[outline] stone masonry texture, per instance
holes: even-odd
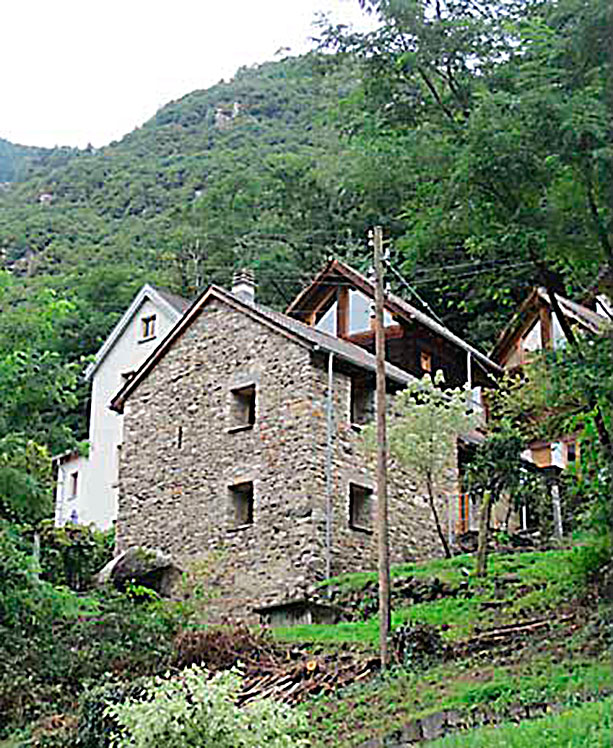
[[[209,563],[214,596],[211,605],[213,617],[253,618],[253,607],[300,598],[325,577],[326,499],[326,356],[315,354],[302,345],[242,312],[214,299],[175,343],[130,396],[125,407],[123,444],[120,459],[120,483],[117,551],[136,544],[169,552],[183,569],[198,559]],[[376,569],[377,552],[376,535],[349,527],[350,483],[375,489],[374,458],[365,454],[350,420],[350,375],[334,371],[333,511],[332,574]],[[429,509],[408,475],[392,463],[389,473],[389,515],[391,562],[398,563],[439,554],[440,546]],[[253,523],[235,528],[231,486],[253,482]],[[255,424],[236,430],[234,390],[256,385]]]

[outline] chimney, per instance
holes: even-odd
[[[250,269],[245,268],[235,271],[233,276],[231,293],[243,301],[254,304],[255,300],[255,288],[256,288],[254,271]]]

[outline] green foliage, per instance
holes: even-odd
[[[438,515],[436,504],[439,495],[449,491],[454,492],[457,440],[459,435],[470,431],[474,424],[474,417],[468,408],[468,392],[459,388],[442,390],[440,386],[443,381],[442,372],[437,372],[434,381],[427,375],[410,383],[394,398],[391,418],[387,430],[388,448],[390,456],[406,469],[417,482],[418,490],[426,494],[436,527],[446,556],[451,554]],[[375,425],[371,424],[364,429],[364,443],[369,451],[375,451],[377,440]]]
[[[127,681],[113,681],[87,688],[80,697],[79,702],[77,744],[82,748],[108,748],[113,734],[118,732],[120,728],[119,724],[110,711],[109,707],[126,702],[127,700],[141,698],[145,692],[145,686],[148,680],[145,676]]]
[[[111,745],[127,748],[131,745],[135,748],[154,745],[164,748],[198,745],[225,748],[256,748],[264,745],[278,748],[309,745],[300,735],[306,733],[306,721],[301,712],[267,699],[259,700],[241,709],[235,705],[242,686],[242,679],[237,671],[227,671],[212,675],[198,666],[193,666],[172,677],[156,678],[144,685],[144,696],[108,706],[108,713],[121,725],[118,734],[111,739]]]
[[[40,556],[41,578],[56,586],[66,586],[77,591],[92,587],[94,575],[102,569],[113,557],[115,539],[113,530],[103,532],[91,527],[70,524],[62,527],[55,527],[52,520],[45,520],[37,528],[40,546]]]
[[[394,209],[380,217],[401,216],[401,223],[388,221],[396,238],[396,258],[429,301],[444,306],[443,313],[453,329],[469,328],[471,339],[491,342],[526,290],[549,270],[574,291],[591,283],[600,265],[613,259],[610,216],[611,162],[607,85],[610,62],[608,48],[608,3],[604,0],[586,4],[583,0],[495,2],[478,11],[471,2],[438,0],[384,2],[362,2],[379,17],[377,29],[364,35],[333,27],[323,36],[323,45],[355,58],[360,66],[361,88],[345,106],[344,119],[352,133],[358,132],[364,151],[375,153],[382,142],[391,149],[382,159],[400,164],[402,192],[397,203],[394,185],[389,187]]]
[[[310,721],[318,726],[315,745],[356,746],[366,741],[392,733],[414,718],[423,717],[448,709],[456,710],[469,717],[471,711],[478,707],[486,707],[491,714],[502,716],[509,706],[551,702],[571,706],[587,698],[604,698],[612,686],[612,674],[609,661],[589,661],[573,655],[563,662],[555,663],[548,657],[539,656],[530,661],[514,662],[498,667],[485,666],[482,660],[447,663],[432,667],[426,673],[398,670],[388,676],[344,691],[340,696],[320,700],[311,706]],[[475,733],[464,733],[468,739]]]
[[[448,473],[455,465],[455,447],[458,436],[469,431],[474,423],[472,415],[468,412],[466,391],[459,389],[441,389],[442,378],[438,373],[434,381],[428,376],[412,382],[394,398],[388,432],[389,451],[392,457],[414,474],[424,491],[429,487],[436,491],[443,491],[449,482]],[[369,449],[374,449],[376,444],[376,433],[373,424],[364,429],[364,439]]]
[[[170,664],[173,654],[172,641],[183,618],[180,610],[171,605],[156,601],[140,604],[127,596],[111,590],[100,590],[86,597],[77,595],[66,587],[55,587],[40,578],[32,556],[32,545],[15,526],[3,523],[0,529],[0,728],[0,736],[11,726],[23,724],[42,714],[71,708],[85,684],[96,681],[105,673],[138,675],[163,671]]]
[[[508,723],[493,727],[484,728],[459,735],[451,735],[445,738],[427,743],[431,748],[530,748],[534,746],[550,746],[554,748],[589,748],[608,745],[613,727],[613,699],[607,699],[594,703],[567,709],[558,715],[551,715],[538,719],[517,724]]]
[[[75,306],[51,290],[32,290],[23,298],[23,288],[5,271],[0,269],[0,423],[0,517],[21,523],[36,522],[50,513],[52,506],[51,488],[52,482],[50,451],[75,446],[75,440],[64,420],[78,404],[77,387],[81,364],[75,361],[66,361],[58,347],[57,330],[72,314]]]
[[[611,415],[613,408],[613,357],[611,353],[611,339],[607,336],[590,338],[578,337],[577,344],[534,356],[522,377],[507,376],[493,395],[493,411],[505,422],[509,422],[525,443],[539,439],[554,441],[565,435],[575,434],[578,446],[578,460],[562,477],[566,505],[573,513],[576,526],[580,523],[597,528],[611,522],[611,449],[607,442],[613,438]]]
[[[19,434],[8,434],[0,439],[0,518],[18,522],[35,522],[48,515],[52,510],[51,493],[52,472],[50,455],[46,447]]]
[[[422,602],[392,610],[392,629],[407,623],[422,623],[441,628],[444,641],[458,641],[489,625],[512,624],[520,617],[546,614],[570,599],[579,599],[584,595],[589,576],[586,569],[594,569],[602,556],[603,541],[597,536],[589,536],[579,548],[510,554],[496,553],[491,555],[489,577],[483,580],[475,576],[475,559],[469,555],[392,567],[391,578],[414,577],[437,577],[451,586],[452,595],[428,602]],[[365,621],[327,625],[306,625],[274,629],[274,635],[285,641],[327,643],[334,644],[352,642],[374,648],[378,641],[378,621],[376,615]],[[357,573],[328,581],[354,590],[376,579],[376,574]],[[505,585],[505,577],[517,577],[517,584]]]

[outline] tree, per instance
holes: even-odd
[[[446,557],[451,557],[451,551],[440,520],[437,504],[442,494],[454,491],[457,483],[456,467],[457,461],[457,440],[459,435],[469,432],[474,426],[474,417],[468,409],[467,391],[460,389],[441,389],[442,373],[438,371],[433,381],[428,375],[412,382],[394,398],[388,428],[388,446],[390,456],[394,459],[414,477],[417,483],[417,490],[425,494],[442,547]],[[364,431],[365,442],[370,451],[376,447],[376,433],[370,424]]]
[[[529,472],[522,459],[521,454],[524,444],[520,434],[507,418],[496,423],[484,441],[476,447],[476,452],[467,469],[467,487],[472,497],[481,497],[476,572],[477,576],[485,576],[487,569],[487,549],[489,528],[492,508],[504,496],[508,502],[507,525],[511,510],[520,508],[534,489],[534,476]]]
[[[576,335],[575,345],[535,355],[520,377],[507,376],[493,396],[492,409],[498,417],[511,422],[525,444],[538,440],[553,442],[566,435],[575,434],[579,445],[579,465],[576,470],[568,472],[565,478],[567,491],[576,495],[578,500],[595,515],[604,516],[613,522],[610,499],[613,476],[609,447],[613,430],[613,357],[610,349],[611,341],[608,336],[585,338]]]
[[[353,114],[353,129],[369,137],[371,151],[379,142],[392,143],[395,135],[400,163],[412,162],[400,213],[405,227],[397,242],[398,262],[426,288],[426,296],[442,301],[456,328],[467,326],[473,338],[492,340],[505,314],[514,308],[528,286],[540,281],[550,287],[578,289],[591,283],[604,263],[611,263],[611,195],[613,154],[606,91],[609,68],[609,6],[604,0],[588,3],[578,0],[475,3],[469,0],[362,0],[362,5],[377,14],[381,23],[374,32],[361,35],[330,29],[322,42],[361,61],[364,94]]]

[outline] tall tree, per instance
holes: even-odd
[[[411,162],[411,184],[407,184],[403,205],[404,236],[397,241],[398,259],[453,315],[455,323],[467,323],[476,339],[492,339],[502,320],[523,294],[526,286],[539,282],[576,291],[590,284],[603,264],[611,261],[611,211],[609,203],[612,158],[610,118],[605,95],[609,64],[608,3],[604,0],[588,3],[578,0],[476,3],[471,0],[363,0],[361,5],[379,16],[380,26],[373,32],[361,35],[330,28],[322,42],[361,61],[364,94],[353,114],[353,129],[376,144],[384,133],[387,144],[394,140],[404,162]]]

